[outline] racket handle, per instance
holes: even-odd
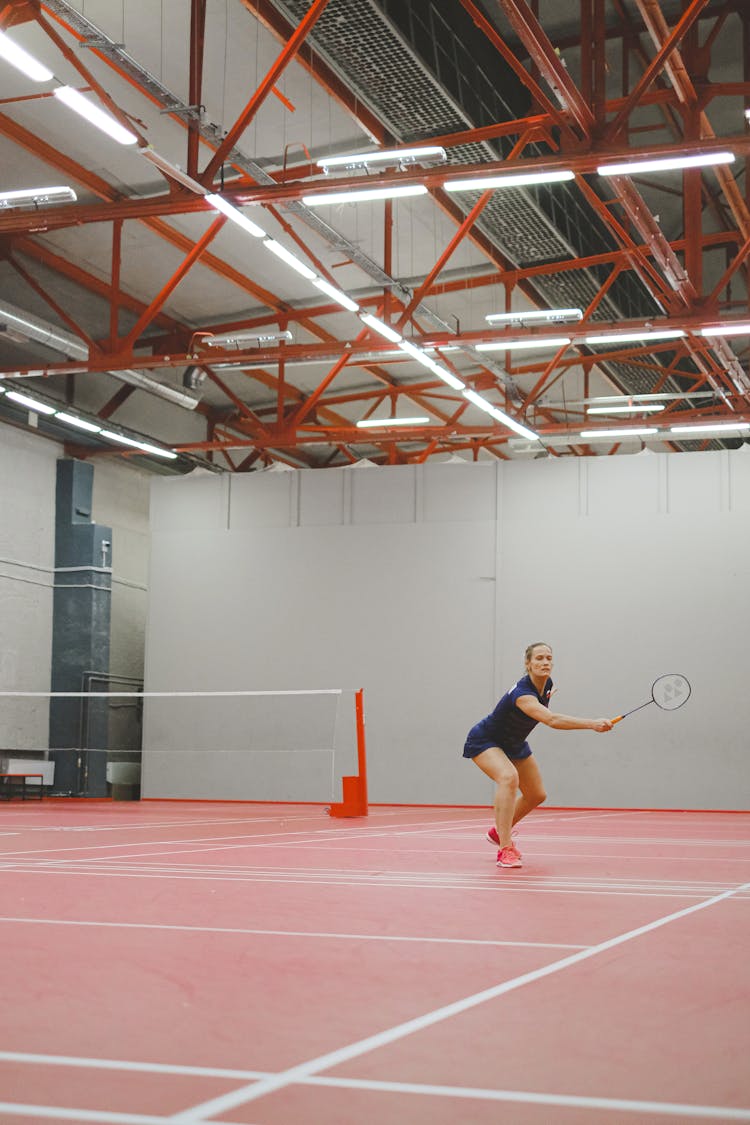
[[[611,720],[612,724],[618,723],[624,719],[625,715],[619,715]]]

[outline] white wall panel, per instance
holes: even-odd
[[[289,471],[243,474],[237,474],[229,478],[230,498],[230,516],[229,525],[232,530],[259,528],[286,527],[296,523],[296,503],[298,491],[298,473]]]
[[[652,705],[607,734],[537,730],[532,737],[555,804],[626,807],[750,807],[750,773],[744,748],[750,717],[742,648],[750,604],[750,529],[745,515],[749,478],[734,452],[601,459],[375,469],[294,474],[299,483],[298,524],[282,527],[249,526],[219,534],[191,522],[189,501],[180,500],[182,531],[154,523],[148,654],[149,687],[174,690],[337,687],[364,688],[372,802],[489,803],[492,786],[459,754],[466,731],[522,672],[522,652],[529,641],[547,640],[555,650],[558,709],[573,714],[616,714],[645,700],[655,675],[681,670],[694,684],[694,697],[683,711],[665,715]],[[262,512],[285,503],[271,474],[253,474],[252,489],[270,489]],[[163,765],[151,778],[152,796],[168,796],[177,778]],[[698,492],[699,517],[678,498],[690,476]],[[677,467],[668,482],[678,510],[666,503],[665,462]],[[188,495],[193,482],[186,477],[177,488]]]
[[[351,523],[356,524],[380,524],[413,523],[416,515],[416,468],[410,465],[370,469],[364,468],[350,470],[351,506]]]

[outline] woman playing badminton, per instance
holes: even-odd
[[[521,855],[511,837],[511,827],[546,799],[542,776],[526,740],[529,733],[539,722],[558,730],[590,729],[603,733],[612,729],[612,721],[605,718],[596,719],[578,718],[549,711],[549,701],[554,687],[550,675],[552,664],[552,650],[546,643],[538,642],[528,646],[525,653],[526,673],[500,700],[492,713],[471,728],[464,745],[463,756],[470,759],[495,782],[496,790],[494,804],[495,824],[488,832],[487,839],[498,847],[497,865],[503,867],[521,867]]]

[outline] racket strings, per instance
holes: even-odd
[[[682,706],[690,696],[691,687],[687,678],[679,674],[669,674],[657,678],[652,687],[652,697],[657,706],[665,710],[674,710]]]

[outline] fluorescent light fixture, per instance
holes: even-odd
[[[317,288],[326,294],[337,303],[350,312],[359,312],[359,306],[347,295],[322,278],[317,278],[312,282]]]
[[[26,407],[35,413],[46,415],[51,415],[56,412],[56,408],[43,403],[16,391],[6,391],[6,397],[19,404]]]
[[[607,333],[588,336],[583,339],[586,344],[597,344],[639,342],[647,343],[654,340],[662,340],[682,338],[686,333],[681,329],[674,330],[642,331],[615,333]]]
[[[385,150],[328,157],[318,161],[316,165],[326,171],[333,168],[342,169],[350,169],[358,167],[368,167],[393,164],[399,167],[418,164],[427,164],[432,165],[445,162],[446,158],[445,148],[439,146],[423,146],[406,149]]]
[[[508,173],[480,178],[449,181],[443,185],[444,189],[449,192],[477,191],[489,190],[497,188],[512,188],[539,184],[568,181],[575,178],[575,172],[562,169],[556,171],[533,173]]]
[[[586,408],[586,413],[592,415],[606,415],[619,413],[623,414],[632,413],[653,413],[662,411],[666,408],[664,404],[654,404],[650,405],[633,403],[632,404],[603,406],[590,406]]]
[[[395,330],[380,320],[368,314],[361,314],[360,318],[363,322],[390,342],[397,343],[401,343],[402,339],[401,335]]]
[[[530,337],[525,339],[508,340],[489,343],[480,343],[475,346],[477,351],[483,352],[513,350],[529,350],[552,347],[559,348],[568,346],[572,340],[567,337]]]
[[[417,347],[407,340],[401,340],[399,347],[432,372],[454,390],[463,390],[465,384],[448,370],[437,363],[421,349]]]
[[[69,108],[84,118],[97,128],[122,145],[128,145],[135,144],[139,138],[134,133],[127,129],[109,113],[85,97],[77,90],[68,86],[59,86],[52,93]]]
[[[561,323],[581,320],[583,315],[581,308],[571,308],[567,309],[537,310],[519,310],[514,312],[499,314],[489,314],[485,316],[485,320],[492,325],[504,324],[521,326],[530,323]]]
[[[539,440],[536,433],[510,417],[498,408],[494,406],[476,392],[470,389],[464,389],[463,393],[465,398],[515,432],[530,440]]]
[[[139,149],[141,155],[172,179],[186,187],[197,194],[205,196],[209,195],[208,189],[189,176],[177,166],[173,164],[154,150],[152,146]]]
[[[307,266],[291,252],[275,240],[267,237],[262,244],[287,264],[299,274],[308,280],[314,281],[317,276],[314,271]]]
[[[356,423],[357,428],[386,428],[398,426],[413,426],[429,424],[430,419],[426,416],[416,416],[412,417],[398,417],[382,419],[374,419],[370,418],[361,420]]]
[[[211,206],[222,213],[234,223],[239,226],[254,237],[262,238],[266,238],[266,232],[250,220],[239,210],[225,200],[220,195],[213,193],[207,193],[204,198],[211,204]]]
[[[205,337],[203,342],[211,347],[227,347],[248,342],[260,343],[268,343],[280,341],[293,341],[293,336],[290,330],[278,331],[239,331],[231,332]]]
[[[728,322],[726,323],[717,325],[701,329],[699,335],[706,337],[719,337],[731,335],[750,335],[750,323],[747,322],[734,324]]]
[[[397,186],[367,189],[357,189],[323,194],[307,195],[302,197],[302,203],[310,207],[346,203],[350,202],[354,203],[423,195],[428,193],[427,186],[420,184],[415,185]]]
[[[639,428],[603,429],[591,430],[584,430],[580,431],[580,438],[587,440],[596,440],[601,439],[637,437],[658,434],[659,430],[655,427],[641,427]]]
[[[164,457],[168,459],[176,459],[177,455],[174,451],[158,447],[129,437],[123,434],[107,430],[101,430],[100,436],[107,439],[136,449],[140,451]]]
[[[0,192],[0,209],[24,206],[36,206],[64,202],[73,202],[77,200],[77,196],[74,190],[66,185],[38,188],[31,188]]]
[[[88,432],[97,433],[101,433],[101,427],[79,417],[64,412],[56,411],[55,416],[56,420]]]
[[[750,429],[750,422],[738,421],[739,422],[705,424],[683,425],[670,426],[670,433],[680,433],[685,435],[705,433],[715,433],[725,431],[735,431],[740,430],[744,431]]]
[[[732,163],[735,158],[734,153],[726,151],[688,156],[659,158],[628,161],[599,166],[597,170],[598,174],[604,176],[627,176],[639,173],[665,171],[685,169],[711,165]]]
[[[51,80],[54,76],[50,70],[22,48],[4,32],[0,31],[0,57],[18,70],[31,80],[37,82],[43,82]]]

